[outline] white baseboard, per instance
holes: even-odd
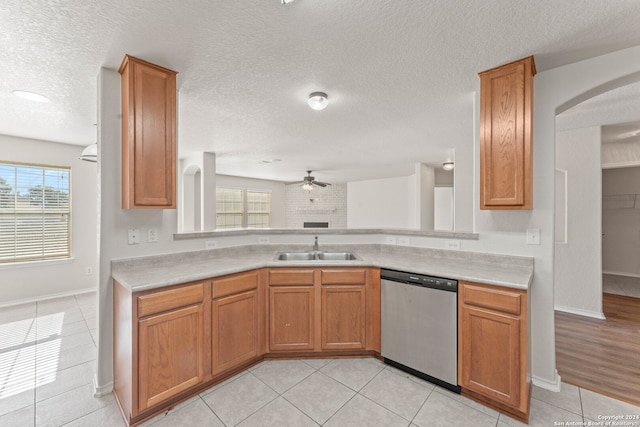
[[[640,275],[626,272],[610,271],[606,270],[608,271],[603,271],[603,274],[607,274],[612,275],[627,277],[640,278]]]
[[[112,381],[102,385],[98,385],[97,374],[94,374],[93,382],[94,388],[94,397],[102,397],[111,393],[112,393],[114,385],[114,382]]]
[[[553,310],[584,316],[604,320],[606,319],[603,312],[596,312],[592,311],[573,308],[555,305]]]
[[[561,378],[556,369],[554,372],[554,380],[550,381],[546,379],[534,376],[532,376],[532,381],[535,386],[551,391],[556,392],[560,392],[561,382]]]
[[[44,295],[36,297],[23,299],[0,303],[0,308],[3,308],[18,305],[37,302],[53,299],[72,296],[83,294],[87,293],[96,292],[95,287],[90,289],[84,289],[65,292],[53,294]]]

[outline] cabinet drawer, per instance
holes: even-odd
[[[212,297],[214,299],[221,297],[238,293],[257,288],[258,284],[258,272],[256,271],[249,272],[237,275],[229,276],[213,280]]]
[[[322,285],[354,284],[364,284],[366,281],[366,271],[363,269],[348,270],[336,269],[323,269],[321,272],[321,281]]]
[[[269,285],[287,286],[314,285],[314,269],[273,269],[269,271]]]
[[[204,296],[204,282],[195,284],[147,294],[138,297],[138,317],[142,317],[186,306],[203,302]]]
[[[509,291],[503,288],[493,288],[464,283],[462,287],[462,293],[461,297],[464,304],[495,310],[506,313],[517,315],[521,315],[521,293],[514,291]]]

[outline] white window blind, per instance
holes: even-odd
[[[216,228],[220,229],[227,228],[268,228],[270,225],[270,192],[227,188],[216,188]]]
[[[62,258],[70,257],[71,206],[70,201],[70,168],[49,166],[0,162],[0,263],[4,263]]]
[[[243,228],[244,204],[244,192],[240,189],[218,188],[216,190],[216,228]]]
[[[266,228],[270,227],[270,192],[247,191],[247,228]]]

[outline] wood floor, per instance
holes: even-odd
[[[640,298],[635,298],[610,294],[603,294],[603,310],[607,320],[601,320],[559,312],[555,313],[556,347],[556,360],[558,372],[564,382],[617,398],[640,406]]]

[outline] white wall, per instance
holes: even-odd
[[[555,244],[555,309],[602,319],[602,245],[601,241],[602,219],[602,198],[601,157],[600,153],[601,141],[601,127],[594,127],[556,133],[556,168],[566,171],[566,209],[566,242]]]
[[[45,298],[49,296],[69,294],[85,290],[94,290],[97,282],[97,211],[96,164],[78,159],[83,147],[44,141],[0,135],[0,160],[71,167],[72,237],[72,261],[49,261],[14,264],[10,266],[0,265],[0,305]],[[88,266],[95,272],[91,275],[84,274]]]
[[[347,228],[418,228],[416,216],[415,174],[407,177],[398,177],[392,178],[349,182],[347,194]]]
[[[640,277],[640,166],[618,169],[607,169],[602,171],[603,205],[603,270],[608,273]]]
[[[252,190],[267,191],[271,193],[271,228],[285,228],[285,184],[282,182],[267,180],[263,180],[223,175],[216,175],[216,186],[221,187]]]

